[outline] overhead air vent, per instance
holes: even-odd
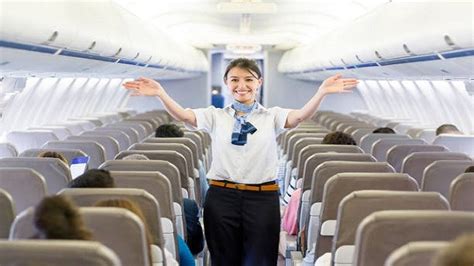
[[[406,53],[412,56],[415,55],[417,54],[415,54],[410,50],[406,44],[403,44],[403,48]]]
[[[96,45],[96,41],[93,41],[90,46],[89,46],[87,50],[89,51],[93,49],[94,49],[94,48]]]
[[[54,42],[58,36],[58,32],[56,31],[54,31],[52,35],[50,37],[47,42]]]
[[[121,46],[113,56],[116,57],[122,52],[122,49]]]
[[[373,52],[375,53],[376,57],[380,59],[381,60],[385,59],[380,55],[381,54],[377,51]]]
[[[277,12],[277,5],[274,3],[266,2],[262,2],[258,0],[233,0],[229,2],[221,2],[217,4],[217,10],[222,13],[243,14],[269,14]]]
[[[240,54],[251,54],[259,52],[262,50],[262,46],[257,44],[229,44],[227,45],[226,46],[226,50],[233,52],[231,53]]]
[[[454,42],[449,35],[445,35],[444,38],[444,40],[448,46],[454,49],[458,49],[459,48]]]

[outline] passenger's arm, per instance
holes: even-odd
[[[189,110],[186,110],[182,107],[168,95],[160,83],[151,79],[147,78],[138,78],[138,79],[124,83],[123,85],[126,89],[133,90],[132,96],[156,96],[162,103],[169,114],[175,119],[189,124],[195,127],[197,126],[196,117],[193,111]]]
[[[285,128],[292,128],[296,127],[299,123],[310,117],[315,113],[319,106],[322,100],[326,95],[336,93],[348,93],[352,92],[352,90],[359,82],[355,79],[343,79],[341,75],[339,74],[328,78],[323,82],[314,96],[300,109],[293,110],[288,113],[287,119],[285,124]]]

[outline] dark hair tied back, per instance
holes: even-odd
[[[224,82],[225,80],[226,82],[228,73],[232,68],[237,67],[242,69],[246,69],[251,75],[257,79],[260,79],[262,75],[260,70],[255,60],[244,58],[238,58],[233,60],[232,60],[227,67],[224,74]]]

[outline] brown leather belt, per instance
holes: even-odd
[[[246,184],[236,183],[224,181],[211,180],[210,179],[209,184],[215,186],[228,188],[233,189],[248,191],[276,191],[280,190],[278,184],[274,183],[275,184],[264,184],[260,185],[256,184]]]

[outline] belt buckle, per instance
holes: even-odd
[[[246,190],[246,184],[237,183],[236,186],[237,189],[240,190]]]

